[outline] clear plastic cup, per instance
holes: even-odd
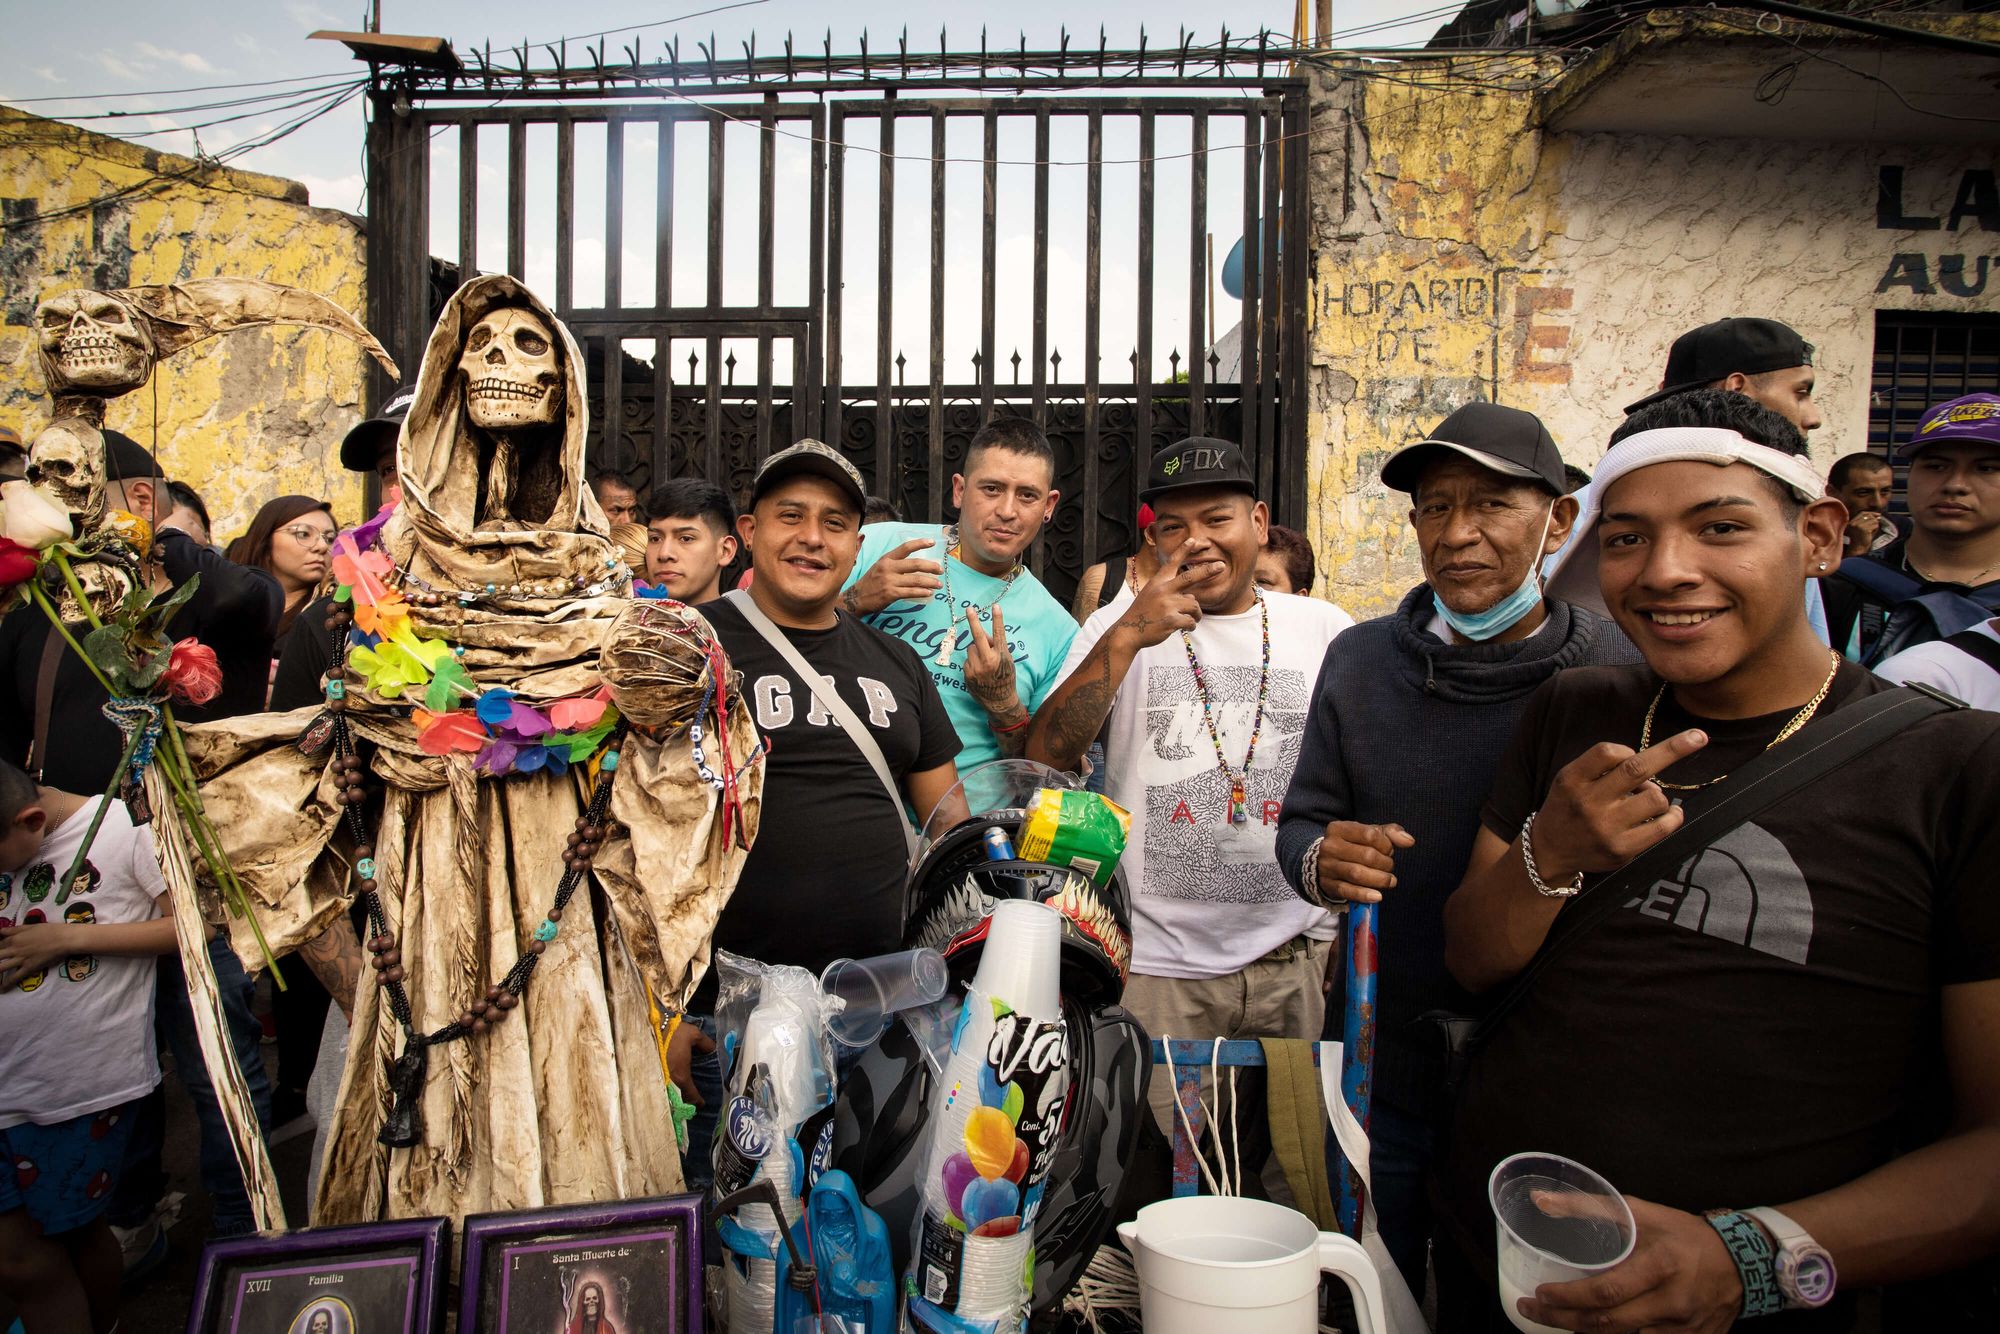
[[[923,948],[859,960],[841,959],[829,964],[820,976],[821,990],[846,1004],[828,1019],[828,1028],[835,1040],[851,1048],[868,1048],[886,1031],[895,1013],[936,1001],[944,994],[948,981],[947,965],[938,950]]]
[[[1521,1153],[1499,1162],[1489,1178],[1489,1200],[1496,1219],[1500,1300],[1505,1313],[1515,1328],[1535,1334],[1561,1334],[1552,1327],[1531,1321],[1518,1313],[1517,1301],[1532,1296],[1540,1285],[1578,1280],[1613,1267],[1630,1256],[1636,1239],[1636,1225],[1623,1196],[1598,1174],[1572,1160],[1546,1153]]]

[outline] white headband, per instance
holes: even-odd
[[[1740,463],[1753,467],[1785,485],[1803,503],[1811,503],[1824,497],[1824,482],[1808,460],[1752,441],[1732,429],[1703,427],[1668,427],[1634,433],[1620,440],[1607,452],[1592,480],[1587,501],[1570,542],[1558,555],[1546,585],[1550,596],[1607,615],[1599,584],[1599,548],[1593,531],[1602,515],[1602,498],[1614,483],[1643,468],[1670,462],[1705,462],[1720,467]]]

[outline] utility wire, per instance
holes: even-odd
[[[278,79],[144,91],[77,94],[8,100],[11,105],[30,105],[69,101],[94,101],[142,97],[173,96],[188,93],[271,87],[336,78],[332,72],[321,73]]]

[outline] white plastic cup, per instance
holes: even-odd
[[[1517,1329],[1534,1334],[1562,1334],[1553,1327],[1529,1320],[1518,1312],[1517,1301],[1532,1296],[1542,1284],[1569,1282],[1603,1272],[1630,1257],[1636,1240],[1636,1223],[1622,1195],[1599,1174],[1567,1158],[1547,1153],[1520,1153],[1501,1161],[1489,1176],[1489,1201],[1496,1219],[1499,1294],[1504,1313]]]
[[[1040,1020],[1052,1020],[1060,1014],[1060,951],[1062,936],[1062,915],[1046,904],[1027,900],[1002,900],[994,907],[972,989],[1006,1002],[1015,1012]]]
[[[828,965],[820,976],[822,991],[845,1002],[838,1012],[828,1017],[828,1029],[837,1041],[850,1048],[869,1048],[887,1029],[896,1013],[939,1000],[948,985],[948,970],[942,955],[934,949],[922,948],[863,959],[839,959]]]

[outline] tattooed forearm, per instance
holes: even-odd
[[[297,953],[341,1008],[344,1016],[351,1022],[354,993],[363,970],[361,946],[347,917],[343,914],[335,918],[321,934],[300,946]]]
[[[1024,753],[1030,758],[1063,770],[1075,770],[1099,733],[1111,709],[1122,672],[1115,672],[1109,645],[1100,642],[1076,672],[1036,714],[1029,729]]]
[[[868,614],[862,609],[858,596],[858,586],[848,588],[841,596],[840,604],[848,613],[858,618],[862,617]]]

